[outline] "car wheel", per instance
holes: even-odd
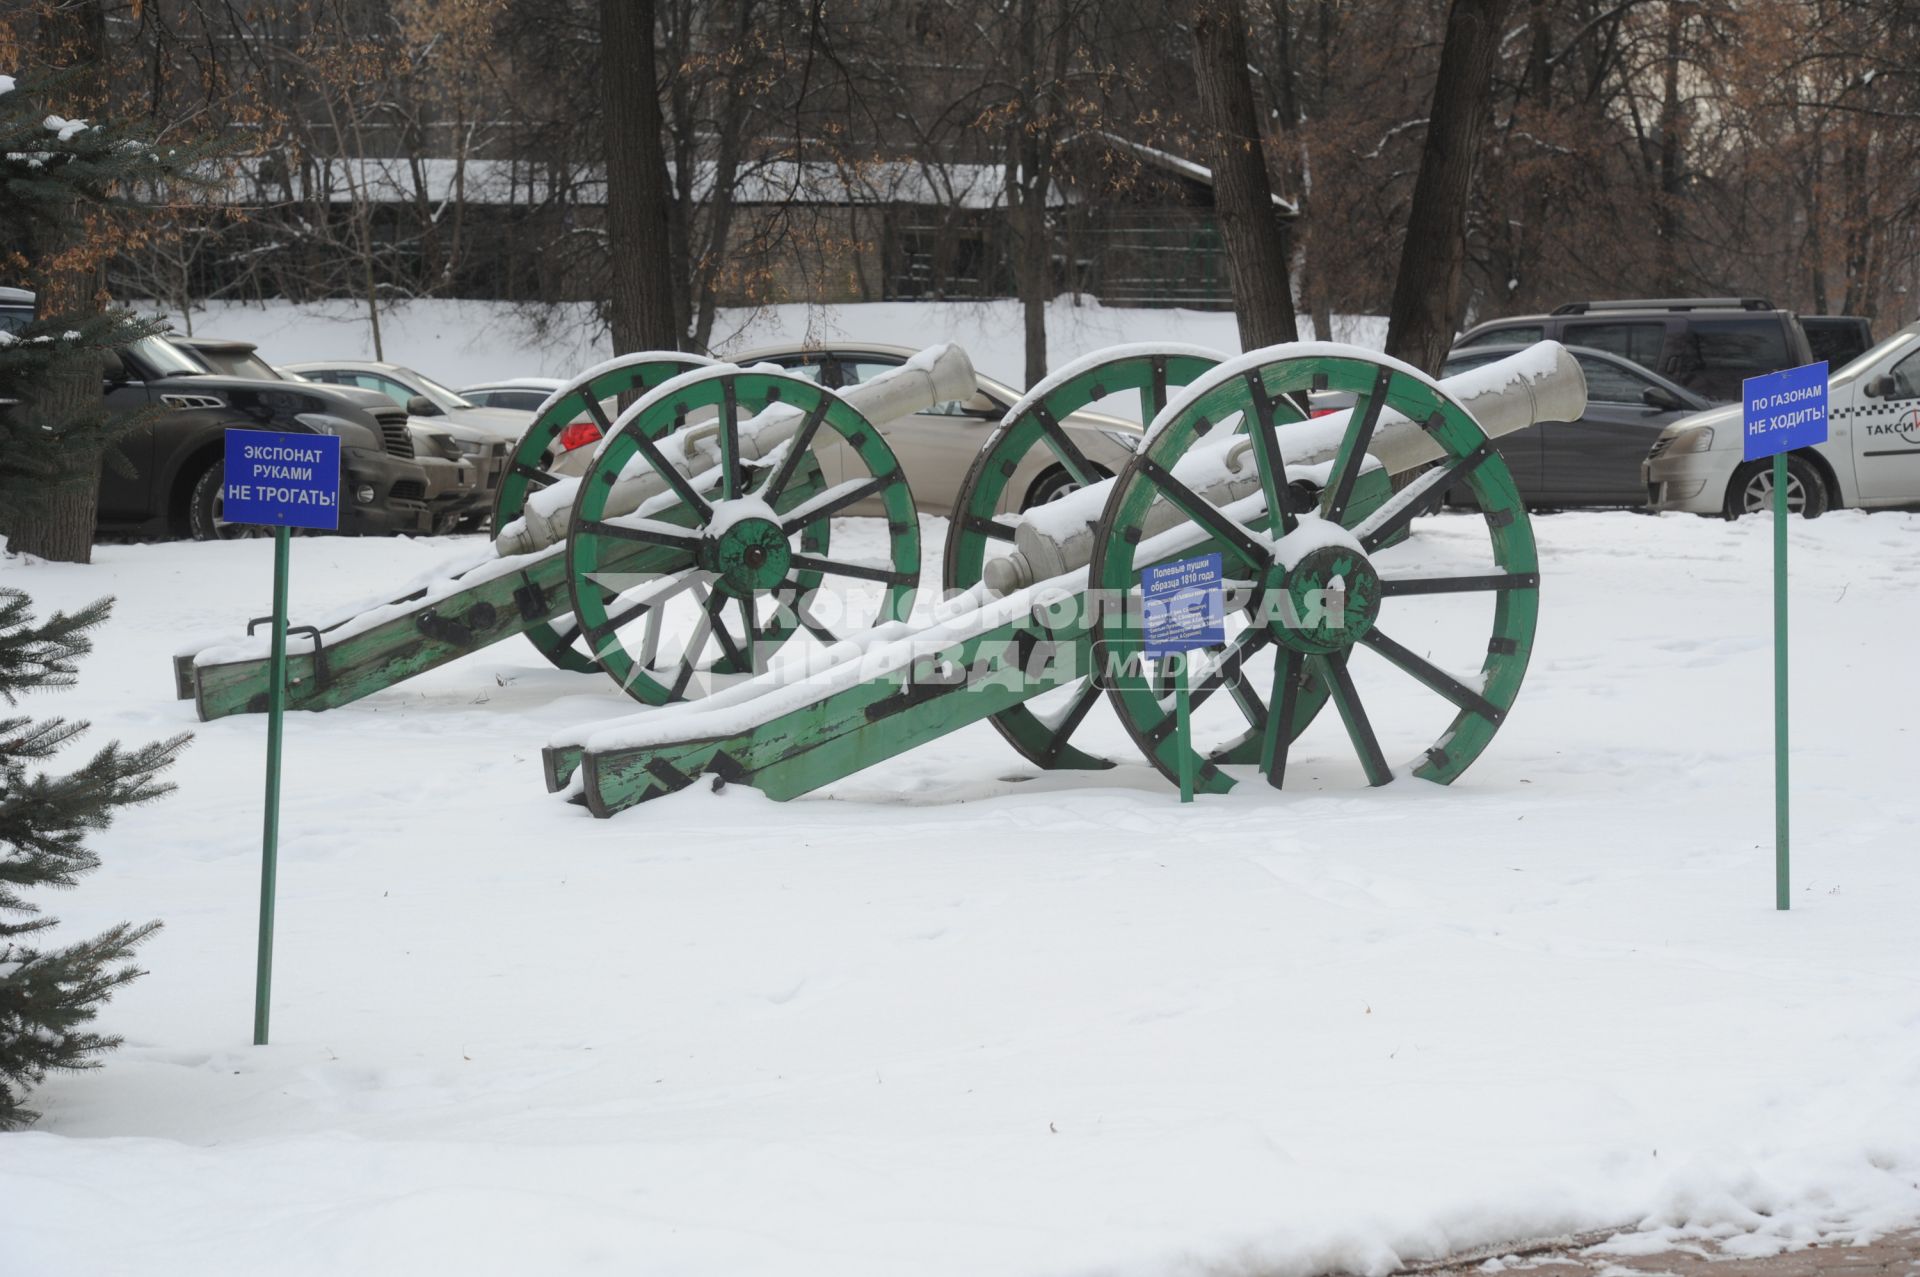
[[[224,460],[216,459],[203,471],[194,484],[188,501],[188,528],[193,539],[202,541],[224,539],[241,539],[262,536],[266,529],[253,525],[227,523],[222,516],[222,495],[224,487]]]
[[[1772,510],[1774,498],[1773,471],[1771,459],[1742,464],[1735,472],[1730,482],[1723,513],[1731,521],[1745,514],[1763,513]],[[1786,458],[1787,480],[1786,502],[1789,513],[1815,519],[1827,511],[1831,497],[1817,468],[1803,458],[1790,455]]]
[[[1021,506],[1022,510],[1049,503],[1078,490],[1082,486],[1061,465],[1052,465],[1043,470],[1027,491]],[[1110,478],[1112,474],[1103,467],[1094,466],[1099,478]]]

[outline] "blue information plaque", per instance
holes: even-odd
[[[263,525],[272,527],[338,529],[341,481],[341,439],[330,435],[230,429],[225,432],[225,457],[222,518],[225,522]]]

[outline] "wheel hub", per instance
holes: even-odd
[[[1278,566],[1262,597],[1267,615],[1263,618],[1279,643],[1307,655],[1325,655],[1344,652],[1360,641],[1377,620],[1382,595],[1379,576],[1361,550],[1344,546],[1324,546],[1307,552],[1290,569]]]
[[[703,545],[703,566],[720,576],[720,587],[737,596],[772,590],[786,580],[791,564],[791,550],[786,534],[778,524],[764,518],[750,517],[734,523],[716,537],[709,538]]]

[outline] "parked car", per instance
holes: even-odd
[[[556,378],[521,377],[462,388],[457,394],[480,407],[513,409],[533,413],[555,392],[572,383]],[[541,468],[560,475],[582,475],[591,463],[594,449],[587,447],[601,439],[601,426],[589,415],[582,415],[564,428],[555,440],[555,446],[545,459]],[[609,422],[619,414],[620,408],[615,399],[602,400],[602,407]]]
[[[130,474],[110,465],[102,468],[97,519],[102,530],[148,535],[189,534],[200,540],[240,534],[220,517],[225,429],[235,427],[334,434],[342,439],[343,493],[339,530],[348,533],[429,533],[450,527],[456,513],[428,503],[429,475],[411,455],[405,413],[379,398],[329,387],[282,384],[211,375],[193,355],[160,335],[143,339],[103,360],[106,406],[112,412],[163,411],[122,438],[116,447],[131,464]]]
[[[1712,406],[1708,400],[1619,356],[1587,347],[1570,348],[1587,381],[1589,407],[1575,422],[1544,422],[1494,440],[1524,498],[1530,506],[1645,505],[1648,493],[1640,470],[1648,450],[1670,422]],[[1443,365],[1442,376],[1451,376],[1521,352],[1526,346],[1481,345],[1453,351]]]
[[[1579,302],[1563,305],[1548,315],[1515,316],[1486,322],[1471,328],[1455,343],[1455,349],[1492,345],[1526,345],[1545,339],[1619,355],[1715,403],[1738,400],[1743,379],[1815,361],[1807,337],[1796,316],[1761,298],[1697,298]]]
[[[482,523],[490,516],[494,494],[505,474],[511,449],[491,435],[458,422],[427,422],[408,414],[407,424],[412,456],[428,474],[426,501],[438,512],[453,511],[456,525]],[[267,381],[309,381],[296,375],[289,377],[260,357],[254,343],[231,339],[200,337],[174,337],[173,343],[187,350],[215,374]],[[341,392],[374,397],[384,406],[391,398],[374,391],[340,386]]]
[[[347,534],[429,533],[451,529],[459,513],[451,502],[434,499],[440,475],[415,457],[404,414],[379,395],[344,388],[283,385],[263,388],[257,378],[216,375],[198,353],[165,336],[153,336],[102,358],[104,399],[109,412],[144,413],[149,417],[114,444],[128,466],[103,466],[95,520],[102,531],[151,536],[187,535],[206,540],[253,533],[221,518],[225,429],[239,427],[334,434],[342,439],[342,497],[339,530]],[[0,331],[15,332],[33,322],[37,309],[33,291],[0,287]],[[456,464],[450,472],[464,483],[471,482]]]
[[[1849,316],[1803,316],[1799,320],[1807,335],[1813,361],[1827,361],[1831,370],[1838,370],[1869,350],[1874,344],[1869,321],[1865,317]]]
[[[15,332],[32,323],[36,313],[35,294],[28,290],[11,287],[0,287],[0,332]]]
[[[950,514],[967,472],[987,437],[1021,394],[989,376],[977,375],[977,392],[968,399],[949,401],[882,427],[882,433],[901,463],[918,506],[924,513]],[[738,364],[771,363],[837,388],[853,385],[904,363],[917,352],[909,348],[877,343],[849,343],[826,346],[792,345],[761,347],[726,357]],[[1116,474],[1139,444],[1143,426],[1120,417],[1081,410],[1061,422],[1088,460],[1106,475]],[[1018,510],[1056,499],[1079,486],[1066,470],[1041,449],[1035,449],[1015,472],[1008,486],[1010,500]],[[842,476],[828,475],[830,483]]]
[[[443,385],[410,368],[396,364],[365,361],[318,361],[281,365],[282,371],[296,373],[308,380],[337,385],[349,385],[380,392],[414,416],[451,421],[470,426],[506,443],[509,453],[517,445],[534,418],[533,411],[483,406],[470,402]]]
[[[553,392],[563,388],[570,383],[562,379],[535,377],[520,377],[488,382],[462,388],[457,392],[460,397],[482,407],[496,407],[531,412],[535,412]]]
[[[1915,322],[1829,376],[1828,442],[1787,454],[1788,509],[1812,518],[1833,507],[1884,508],[1920,506],[1920,324]],[[1732,404],[1685,417],[1669,426],[1654,444],[1643,466],[1651,504],[1656,508],[1735,517],[1772,508],[1773,488],[1770,461],[1743,462],[1742,405]]]

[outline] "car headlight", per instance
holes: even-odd
[[[1101,427],[1097,428],[1099,433],[1129,454],[1137,451],[1141,438],[1139,434],[1120,430]]]
[[[487,455],[491,446],[486,442],[480,442],[455,439],[453,443],[456,450],[462,458],[477,459]]]
[[[292,420],[319,434],[328,435],[341,435],[343,425],[351,425],[340,419],[324,413],[308,412],[296,414]]]
[[[1710,449],[1714,436],[1714,429],[1708,425],[1690,429],[1677,435],[1667,451],[1669,456],[1701,452]]]

